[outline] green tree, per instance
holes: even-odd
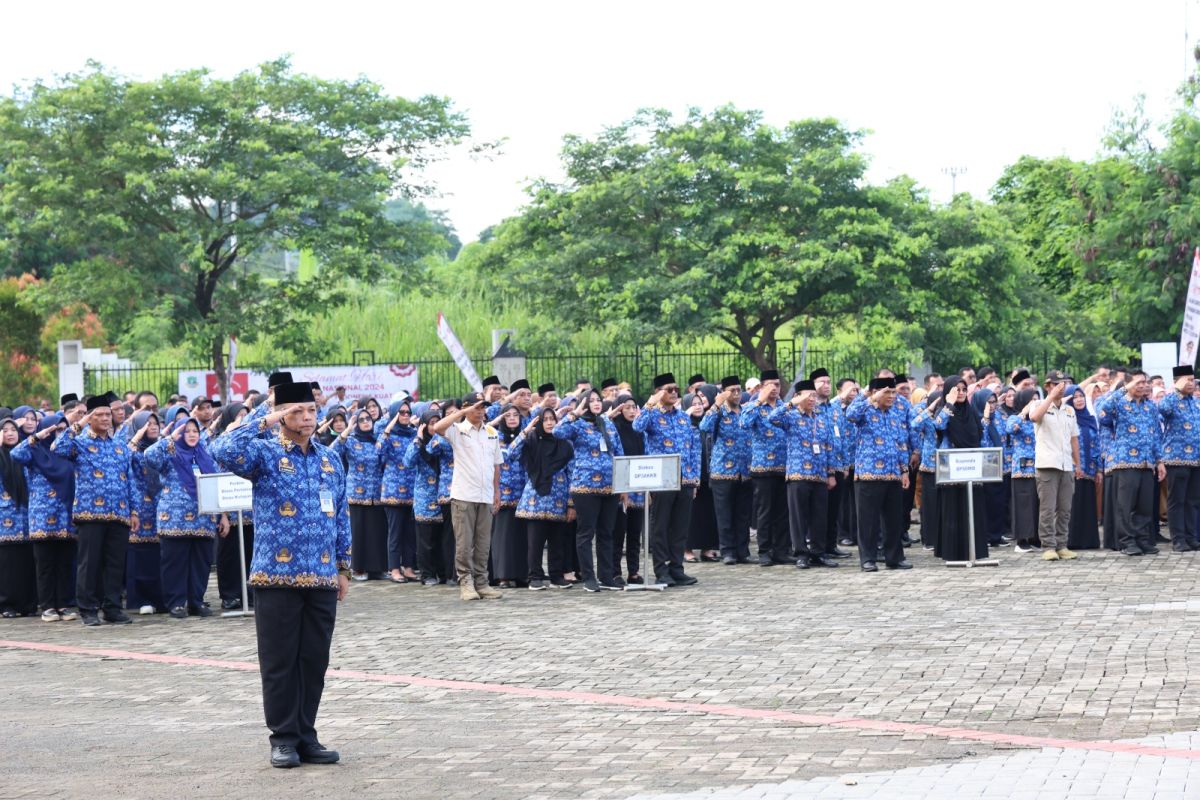
[[[805,120],[779,129],[763,124],[760,113],[724,107],[707,114],[693,108],[681,122],[664,111],[647,111],[591,140],[568,136],[562,153],[567,180],[560,184],[543,181],[531,186],[532,202],[523,214],[501,225],[481,262],[485,270],[511,278],[527,291],[535,292],[577,326],[610,325],[635,341],[668,340],[704,332],[715,333],[761,367],[775,365],[775,339],[797,317],[849,313],[865,291],[905,266],[893,250],[892,227],[871,204],[861,185],[866,161],[855,149],[861,137],[832,120]]]
[[[22,249],[37,241],[49,252],[101,257],[125,266],[155,288],[138,301],[157,310],[156,295],[171,298],[179,330],[194,349],[207,354],[225,385],[224,342],[232,333],[249,342],[268,328],[303,350],[311,311],[337,300],[340,277],[375,278],[445,245],[435,228],[426,221],[393,222],[384,211],[390,195],[419,196],[428,189],[416,180],[423,166],[469,133],[465,122],[444,97],[392,98],[369,80],[329,81],[293,72],[287,60],[277,60],[224,81],[198,69],[143,82],[125,80],[96,66],[49,84],[39,82],[0,103],[0,224],[7,238],[2,250],[8,263],[28,261]],[[309,251],[322,261],[323,275],[306,282],[234,269],[243,257],[269,245]],[[78,258],[64,263],[68,272],[88,261]]]

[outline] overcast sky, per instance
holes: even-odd
[[[211,0],[198,4],[138,2],[5,4],[0,87],[80,69],[89,57],[134,78],[206,65],[225,76],[289,52],[297,69],[325,77],[368,76],[396,95],[445,94],[467,113],[478,139],[508,139],[500,155],[484,163],[457,152],[431,173],[443,194],[428,205],[445,208],[464,240],[520,209],[524,187],[533,177],[558,175],[561,137],[567,133],[590,135],[630,117],[639,107],[710,108],[727,103],[762,110],[773,125],[807,117],[836,117],[853,127],[871,130],[862,147],[871,158],[872,181],[910,173],[940,201],[950,196],[949,168],[963,169],[956,188],[984,197],[1004,167],[1023,154],[1088,158],[1095,154],[1114,109],[1129,109],[1140,92],[1152,117],[1166,119],[1200,31],[1199,0],[954,2],[844,0],[840,2],[561,2],[358,3],[284,4]]]

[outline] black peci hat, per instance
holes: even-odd
[[[653,380],[653,388],[657,390],[665,386],[678,383],[677,382],[674,375],[668,372],[656,376]]]
[[[896,385],[895,378],[885,377],[871,379],[869,385],[869,391],[875,391],[883,389],[894,389]]]
[[[1177,366],[1173,368],[1173,377],[1177,379],[1181,377],[1194,375],[1194,368],[1189,365],[1183,365],[1181,366]]]
[[[1028,370],[1021,369],[1012,376],[1011,383],[1014,387],[1026,380],[1032,377]]]
[[[522,389],[527,390],[531,388],[527,379],[522,378],[515,381],[509,387],[510,392],[515,392]]]
[[[313,394],[311,383],[307,382],[296,383],[291,381],[275,385],[275,403],[277,407],[283,405],[295,403],[315,403],[315,398]]]
[[[271,373],[268,378],[268,387],[273,388],[279,385],[293,382],[292,373],[286,371]]]
[[[80,399],[76,393],[68,393],[64,394],[60,397],[60,406],[62,406],[69,402],[73,401],[77,401]]]
[[[501,385],[501,382],[498,376],[494,375],[491,375],[484,378],[482,382],[482,387],[486,388],[493,385]]]
[[[312,381],[310,385],[314,392],[321,391],[321,387],[318,381]]]
[[[697,373],[689,378],[687,382],[687,386],[691,386],[697,383],[701,383],[702,384],[706,382],[705,378],[703,374]]]
[[[618,382],[616,378],[609,377],[602,380],[601,385],[601,389],[613,388],[618,386]]]
[[[763,370],[760,375],[760,381],[776,380],[780,380],[779,371],[772,369]]]
[[[720,385],[722,390],[727,389],[733,386],[737,386],[741,384],[740,378],[734,374],[721,379]]]
[[[807,391],[815,391],[815,381],[811,379],[807,380],[800,380],[793,386],[796,393]]]
[[[809,380],[814,381],[820,378],[830,377],[829,372],[824,368],[819,368],[812,371],[809,376]]]
[[[556,392],[556,386],[552,383],[546,383],[538,386],[537,393],[540,395],[544,395],[550,392]]]

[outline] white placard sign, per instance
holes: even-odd
[[[199,513],[210,514],[252,509],[253,492],[251,482],[231,473],[213,473],[199,476],[197,482],[198,507]]]
[[[664,455],[614,457],[613,491],[617,493],[665,491],[673,491],[680,488],[680,456],[676,454]]]
[[[999,448],[979,448],[975,449],[941,449],[937,451],[936,472],[937,483],[995,482],[1003,480],[1003,450]]]

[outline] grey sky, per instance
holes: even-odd
[[[464,240],[516,211],[524,200],[522,188],[532,177],[557,175],[560,138],[567,132],[588,135],[630,117],[638,107],[709,108],[728,102],[762,110],[774,125],[805,117],[832,116],[872,132],[865,141],[873,181],[908,172],[943,201],[951,189],[946,167],[966,167],[957,189],[985,196],[1000,171],[1021,155],[1091,157],[1115,108],[1130,108],[1137,93],[1147,94],[1147,111],[1164,120],[1186,68],[1185,19],[1190,19],[1192,45],[1200,34],[1198,0],[1146,0],[1142,2],[1012,1],[1002,4],[959,2],[722,3],[712,2],[569,2],[380,4],[356,2],[275,4],[213,0],[199,5],[143,2],[72,2],[5,6],[5,46],[0,51],[0,86],[78,69],[91,57],[129,76],[145,77],[205,65],[224,76],[289,52],[297,69],[327,77],[369,76],[397,95],[448,95],[468,114],[478,139],[508,138],[501,155],[484,163],[457,152],[431,173],[444,195],[429,204],[446,208]]]

